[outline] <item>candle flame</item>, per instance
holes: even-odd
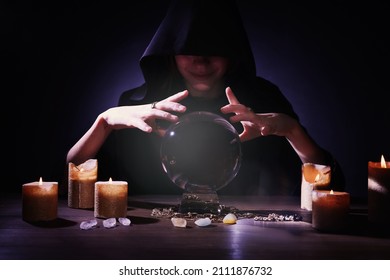
[[[331,189],[330,192],[330,194],[334,194],[333,189]]]
[[[381,167],[383,168],[387,168],[386,162],[383,155],[381,157]]]
[[[40,177],[39,182],[40,187],[42,185],[43,185],[42,177]]]
[[[112,183],[112,178],[110,176],[109,181],[109,183]]]
[[[320,174],[318,173],[316,176],[314,181],[317,182],[318,182],[320,178]]]

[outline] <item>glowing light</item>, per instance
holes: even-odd
[[[383,168],[387,168],[386,162],[383,155],[381,157],[381,167]]]

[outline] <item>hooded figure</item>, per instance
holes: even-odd
[[[186,89],[185,82],[175,66],[174,55],[213,56],[220,56],[229,58],[229,69],[224,78],[225,87],[230,86],[240,102],[249,106],[257,113],[284,113],[298,120],[297,116],[289,102],[274,84],[256,75],[256,69],[253,54],[235,0],[180,0],[173,1],[166,15],[140,60],[140,65],[145,82],[138,87],[124,92],[120,98],[118,106],[145,104],[160,100]],[[171,181],[163,170],[160,158],[161,137],[156,134],[149,134],[137,129],[125,129],[113,131],[98,154],[99,164],[99,177],[103,178],[114,177],[119,180],[129,181],[129,194],[153,193],[158,194],[178,194],[183,191]],[[242,163],[237,176],[218,193],[249,195],[254,194],[283,195],[299,195],[301,183],[301,161],[285,137],[271,136],[260,137],[242,143]],[[196,111],[209,111],[220,115],[226,119],[230,117],[221,113],[220,108],[228,103],[225,93],[221,92],[216,98],[206,99],[189,95],[181,103],[187,107],[186,113]],[[333,171],[339,172],[331,155],[327,153],[329,157],[327,164],[333,167]],[[238,122],[235,127],[239,134],[243,128]],[[338,179],[336,190],[344,184]],[[342,178],[341,174],[332,177],[335,179]],[[187,146],[191,150],[191,142]]]

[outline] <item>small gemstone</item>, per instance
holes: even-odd
[[[116,226],[116,218],[110,218],[103,221],[103,226],[106,228],[112,228]]]
[[[223,223],[226,224],[235,224],[237,222],[237,218],[235,214],[231,213],[227,214],[223,219]]]
[[[121,218],[118,218],[119,223],[123,225],[124,226],[129,226],[131,224],[131,220],[127,218],[123,217],[119,217]]]
[[[195,222],[196,225],[200,227],[205,227],[210,225],[211,223],[211,219],[209,218],[199,218],[201,219],[197,219]]]
[[[176,227],[180,227],[185,228],[187,225],[187,221],[185,220],[187,219],[174,217],[172,218],[171,219],[172,224]]]
[[[84,230],[88,230],[93,228],[97,226],[97,220],[95,219],[91,219],[93,220],[83,221],[82,221],[80,225],[80,229]]]

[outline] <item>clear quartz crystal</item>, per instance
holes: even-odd
[[[93,220],[83,221],[82,221],[80,225],[80,229],[84,230],[88,230],[93,228],[97,226],[97,220],[95,219],[91,219]]]
[[[112,228],[116,226],[116,218],[109,218],[105,220],[103,220],[103,226],[106,228]]]
[[[119,217],[121,218],[118,218],[119,223],[123,225],[124,226],[129,226],[131,224],[131,220],[127,218],[123,217]]]
[[[186,219],[177,217],[172,217],[171,220],[172,224],[176,227],[180,227],[185,228],[187,226],[187,222]]]

